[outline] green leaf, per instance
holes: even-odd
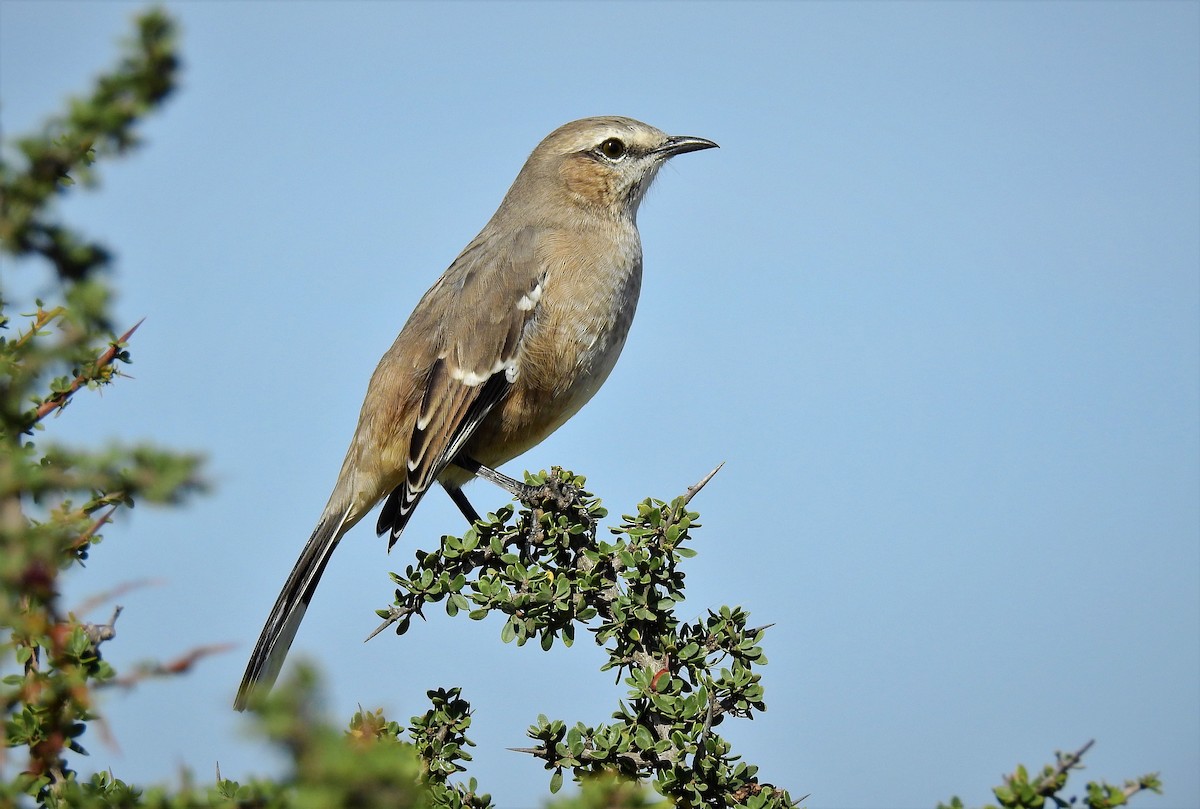
[[[635,745],[642,750],[648,750],[653,748],[654,744],[654,739],[650,730],[647,726],[638,724],[634,734]]]

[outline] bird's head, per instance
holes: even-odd
[[[607,116],[581,119],[561,126],[545,138],[532,152],[513,189],[532,199],[551,197],[558,203],[576,204],[598,213],[633,219],[644,195],[663,163],[674,155],[717,147],[715,142],[694,136],[672,136],[644,123],[625,117]]]

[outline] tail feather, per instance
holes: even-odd
[[[267,692],[274,683],[329,559],[348,526],[349,507],[341,515],[326,513],[318,524],[292,570],[269,616],[250,659],[235,700],[234,706],[237,711],[244,711],[256,694]]]
[[[417,505],[426,493],[427,488],[414,489],[406,482],[396,487],[390,494],[384,504],[376,525],[376,535],[389,534],[388,545],[389,552],[399,539]]]

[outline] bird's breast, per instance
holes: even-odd
[[[625,343],[640,293],[642,267],[640,245],[634,230],[632,239],[611,240],[605,249],[585,249],[548,241],[543,254],[545,273],[537,311],[523,339],[518,355],[516,379],[508,396],[479,429],[471,450],[481,462],[503,463],[543,440],[589,401],[610,374]]]
[[[556,245],[551,239],[544,257],[546,272],[543,304],[523,346],[527,361],[521,364],[529,385],[563,402],[570,415],[592,396],[611,371],[624,344],[636,309],[641,283],[641,249],[635,231],[610,239],[607,245],[598,245],[595,237],[567,247]]]

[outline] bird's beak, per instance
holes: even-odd
[[[690,152],[713,148],[719,148],[717,143],[703,138],[691,136],[669,136],[663,145],[653,151],[667,158]]]

